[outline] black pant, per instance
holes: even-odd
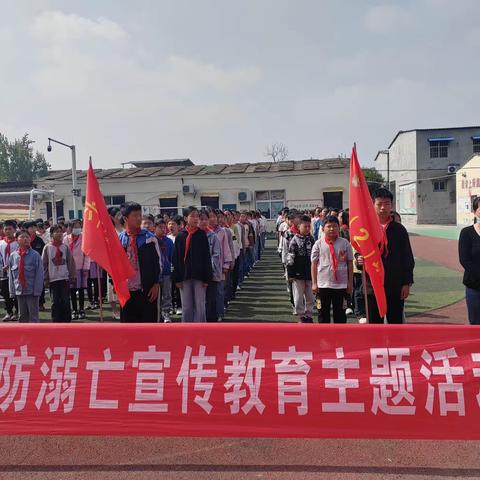
[[[84,311],[84,293],[85,293],[83,288],[70,288],[70,293],[73,311],[76,312],[78,311],[77,306],[77,290],[78,292],[78,299],[79,303],[80,311]]]
[[[51,309],[51,317],[53,322],[71,322],[70,293],[69,283],[68,280],[59,280],[50,283],[50,296],[52,304]]]
[[[403,324],[404,301],[400,297],[402,292],[398,291],[396,292],[386,292],[387,306],[387,312],[386,317],[389,324]],[[378,324],[383,324],[384,322],[383,318],[379,315],[376,299],[374,295],[368,295],[368,309],[369,323]]]
[[[123,323],[152,323],[157,322],[157,301],[151,302],[149,300],[147,294],[140,290],[138,291],[130,291],[130,298],[120,312],[120,321]]]
[[[5,306],[6,310],[9,315],[13,315],[13,311],[15,306],[15,312],[18,312],[18,307],[16,297],[12,297],[10,296],[9,287],[9,282],[8,278],[6,279],[1,280],[1,294],[4,299],[5,303]]]
[[[87,288],[87,294],[90,304],[99,303],[100,303],[99,294],[99,287],[98,278],[90,278],[88,279]]]
[[[210,281],[208,285],[206,293],[206,316],[207,322],[218,322],[217,305],[217,300],[218,282],[214,281]]]
[[[331,307],[333,306],[333,315],[334,323],[346,323],[346,318],[345,311],[343,307],[345,292],[346,294],[346,289],[338,289],[322,288],[317,291],[321,302],[321,309],[319,315],[319,323],[330,323],[331,319],[330,314]]]
[[[354,293],[353,293],[355,309],[355,315],[358,317],[365,317],[366,313],[365,312],[365,297],[363,289],[362,273],[353,273],[353,285]]]
[[[231,300],[235,299],[235,297],[239,281],[239,273],[240,261],[240,257],[239,255],[235,261],[234,266],[234,267],[231,273],[232,275],[232,288],[231,295],[229,300]]]

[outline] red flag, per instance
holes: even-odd
[[[112,280],[120,305],[124,306],[130,296],[126,279],[132,277],[135,273],[122,246],[109,214],[90,160],[87,178],[83,233],[82,238],[82,251],[102,268],[107,271]]]
[[[384,317],[386,313],[387,309],[386,297],[384,287],[384,269],[381,256],[382,254],[384,239],[384,234],[377,215],[375,211],[368,187],[358,161],[356,147],[353,146],[350,167],[350,191],[349,195],[350,209],[350,236],[352,245],[364,258],[364,267],[369,276],[373,288],[377,303],[380,316]]]

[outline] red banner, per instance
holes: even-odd
[[[2,434],[135,435],[241,437],[308,437],[480,439],[480,343],[477,326],[247,324],[125,324],[15,325],[1,325],[0,352],[0,422]]]

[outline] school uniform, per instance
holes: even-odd
[[[463,283],[466,289],[466,299],[469,321],[473,325],[480,325],[480,231],[473,226],[463,228],[460,234],[458,246],[459,250],[459,258],[461,263],[465,270],[463,278]]]
[[[10,295],[17,298],[19,315],[18,320],[23,323],[34,322],[39,323],[39,299],[43,290],[44,282],[44,274],[41,256],[31,248],[24,250],[18,249],[10,255],[9,262],[9,283]]]
[[[64,243],[70,248],[76,267],[76,278],[71,287],[70,294],[71,298],[72,308],[75,315],[77,312],[84,313],[84,308],[85,290],[87,287],[91,261],[89,257],[84,254],[81,247],[82,241],[82,234],[78,235],[69,234],[65,236]],[[77,291],[78,293],[78,305],[77,302]]]
[[[121,322],[135,323],[142,322],[157,322],[157,301],[151,302],[148,297],[149,292],[154,285],[160,283],[160,258],[158,252],[158,246],[156,237],[149,230],[143,229],[136,234],[129,234],[126,230],[119,234],[120,241],[135,272],[135,275],[127,281],[130,294],[130,298],[121,310]]]
[[[172,281],[176,283],[182,283],[182,287],[180,291],[182,299],[182,322],[206,322],[205,303],[206,285],[213,280],[213,270],[208,239],[206,233],[200,229],[190,232],[185,229],[180,232],[176,238],[173,259],[173,268]]]
[[[315,300],[312,290],[311,271],[311,254],[314,243],[314,238],[310,235],[304,236],[297,233],[291,240],[287,257],[287,274],[289,279],[293,279],[292,288],[295,314],[301,322],[312,323],[312,319]]]
[[[42,237],[36,234],[34,234],[31,238],[31,240],[30,247],[40,255],[40,257],[42,256],[44,247],[45,247],[45,242]],[[39,305],[43,308],[43,306],[45,302],[45,294],[44,290],[42,290],[39,301]]]
[[[51,306],[51,317],[53,322],[71,322],[70,291],[70,286],[76,279],[76,268],[74,260],[69,247],[63,243],[57,246],[52,242],[45,246],[42,255],[45,286],[49,287],[50,292]]]
[[[160,280],[160,290],[161,288],[160,297],[159,310],[163,316],[163,320],[169,319],[172,308],[172,283],[171,279],[172,267],[172,262],[174,246],[174,242],[166,236],[165,236],[160,239],[157,237],[159,247],[161,254],[162,266]]]
[[[216,300],[216,304],[217,318],[223,318],[225,313],[225,291],[226,275],[223,270],[228,271],[231,267],[233,259],[228,239],[228,235],[225,228],[218,226],[213,231],[219,240],[220,250],[221,279],[219,280]]]
[[[14,295],[10,294],[8,270],[10,255],[18,249],[18,242],[15,240],[9,242],[5,236],[4,239],[0,241],[0,255],[2,264],[1,279],[1,295],[3,296],[5,303],[5,307],[8,315],[12,316],[14,313],[14,307],[16,312],[18,309],[17,301]]]
[[[206,322],[217,322],[219,313],[218,312],[217,300],[219,291],[219,286],[222,279],[222,270],[221,249],[220,240],[213,230],[206,230],[206,233],[209,245],[212,267],[212,279],[208,284],[206,292]]]

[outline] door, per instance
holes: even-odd
[[[343,193],[342,191],[339,191],[335,192],[324,192],[323,195],[324,203],[324,207],[338,209],[342,209],[343,207]]]

